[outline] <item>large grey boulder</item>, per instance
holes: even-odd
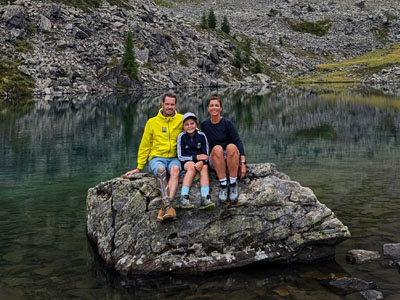
[[[16,28],[21,29],[25,28],[26,24],[26,13],[24,7],[17,5],[10,5],[8,6],[7,6],[4,13],[2,17],[3,21],[8,25]]]
[[[238,267],[258,262],[268,263],[277,262],[313,262],[333,258],[335,254],[335,245],[350,236],[350,232],[327,206],[319,202],[311,190],[290,179],[287,175],[278,172],[273,164],[248,165],[247,177],[239,182],[240,195],[238,205],[222,206],[218,201],[218,183],[214,172],[210,174],[211,195],[217,205],[215,210],[206,212],[197,210],[186,211],[177,209],[178,221],[163,225],[156,222],[156,218],[161,201],[156,181],[152,175],[141,173],[129,179],[116,178],[99,184],[88,191],[87,202],[87,235],[96,246],[102,259],[122,274],[135,273],[196,273]],[[199,181],[195,180],[191,190],[191,198],[197,208],[200,202]]]

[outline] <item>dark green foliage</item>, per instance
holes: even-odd
[[[125,51],[123,57],[122,63],[123,67],[123,72],[127,74],[129,78],[133,80],[138,78],[138,64],[137,66],[133,45],[132,33],[133,32],[129,31],[125,40]]]
[[[252,53],[251,44],[251,40],[248,38],[247,37],[243,46],[244,56],[244,61],[246,64],[250,62],[250,57]]]
[[[207,29],[208,27],[208,21],[205,13],[203,13],[201,17],[200,23],[200,27],[204,29]]]
[[[0,59],[0,98],[5,97],[8,99],[16,98],[22,96],[31,95],[34,84],[33,79],[28,76],[22,74],[17,70],[18,62],[8,60],[4,60]]]
[[[208,27],[212,29],[215,29],[216,27],[216,18],[213,10],[212,7],[209,11],[208,20]]]
[[[253,71],[255,74],[264,72],[262,71],[262,67],[261,62],[257,59],[255,60],[255,64],[253,70]]]
[[[21,52],[24,53],[29,51],[33,49],[33,45],[28,41],[26,40],[17,40],[15,43],[15,49],[17,52]]]
[[[241,54],[239,49],[236,49],[234,57],[232,63],[232,65],[239,69],[242,67],[242,61]]]
[[[289,24],[293,30],[304,33],[309,33],[318,36],[323,36],[327,34],[330,28],[331,24],[332,23],[328,20],[323,20],[325,21],[319,21],[314,23],[312,22],[308,22],[306,21],[297,23],[293,22],[289,22]]]
[[[296,133],[296,138],[305,139],[319,139],[332,140],[336,140],[337,138],[337,134],[334,128],[330,125],[326,124],[323,124],[317,127],[316,127],[299,130]]]
[[[243,46],[243,51],[249,55],[249,57],[252,53],[252,49],[251,40],[248,38],[247,37]]]
[[[223,21],[221,25],[221,29],[224,33],[229,34],[230,32],[230,27],[226,14],[223,19]]]

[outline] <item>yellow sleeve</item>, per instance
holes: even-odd
[[[145,165],[149,156],[151,150],[152,142],[152,132],[150,119],[146,124],[142,138],[139,148],[137,162],[137,168],[141,170]]]

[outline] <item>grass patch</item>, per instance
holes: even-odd
[[[15,51],[23,53],[33,50],[33,44],[26,40],[17,40],[15,43],[14,48],[15,46]]]
[[[32,78],[20,73],[17,68],[19,63],[15,61],[7,60],[0,59],[0,96],[2,96],[9,100],[24,96],[30,97],[34,86],[34,82]]]
[[[179,63],[183,66],[187,66],[185,67],[189,66],[189,64],[184,54],[184,51],[179,51],[181,52],[175,52],[173,56],[175,60],[179,61]]]
[[[386,44],[388,40],[389,33],[389,29],[385,24],[381,24],[381,25],[371,28],[371,32],[372,32],[376,40],[382,43],[382,44]]]
[[[314,22],[303,21],[305,22],[288,21],[289,26],[295,31],[303,33],[307,33],[312,34],[318,36],[323,36],[327,34],[331,26],[331,21],[329,20],[324,20],[313,23]]]
[[[314,83],[321,82],[319,83],[336,82],[361,82],[364,78],[364,77],[378,72],[383,69],[395,66],[400,64],[400,43],[386,48],[374,51],[362,56],[342,62],[317,65],[317,72],[311,76],[300,78],[292,79],[291,82],[296,83]]]
[[[154,0],[154,2],[156,5],[163,6],[168,8],[172,8],[174,6],[171,3],[166,0]]]

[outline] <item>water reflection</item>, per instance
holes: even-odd
[[[248,162],[275,162],[279,169],[304,185],[312,188],[321,202],[326,203],[351,230],[353,237],[339,246],[337,252],[338,265],[313,266],[310,270],[291,271],[281,266],[270,271],[270,267],[229,272],[192,280],[172,277],[149,278],[141,277],[130,282],[111,275],[95,264],[85,236],[85,200],[87,189],[97,183],[119,175],[136,166],[136,155],[146,120],[157,113],[161,101],[160,93],[119,97],[59,99],[51,104],[45,99],[39,99],[33,106],[1,108],[0,115],[0,271],[1,277],[0,294],[7,298],[24,299],[41,298],[124,299],[136,294],[139,298],[166,299],[220,299],[229,297],[240,299],[277,299],[287,292],[294,299],[337,299],[336,291],[328,290],[324,277],[346,272],[377,283],[379,289],[389,296],[400,293],[396,271],[382,267],[387,263],[383,260],[361,267],[349,265],[344,260],[345,252],[353,247],[381,251],[383,243],[400,241],[397,225],[400,215],[399,183],[400,155],[399,139],[400,121],[400,98],[371,91],[354,89],[338,90],[290,87],[272,90],[218,90],[222,98],[223,116],[233,120],[243,140]],[[180,112],[192,111],[199,115],[200,120],[207,118],[206,100],[213,91],[197,90],[178,93],[178,108]],[[320,275],[311,279],[304,275],[310,272]]]

